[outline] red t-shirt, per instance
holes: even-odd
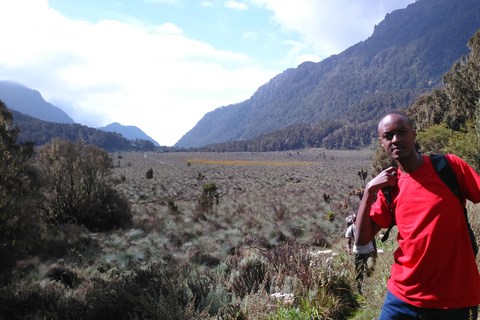
[[[399,233],[397,238],[399,247],[394,254],[394,262],[387,286],[391,293],[402,300],[412,305],[424,308],[462,308],[480,305],[480,277],[473,252],[462,207],[459,200],[442,181],[434,169],[428,156],[424,156],[425,160],[422,166],[410,174],[402,174],[398,171],[398,184],[392,191],[392,204]],[[452,155],[446,156],[456,174],[459,185],[464,197],[475,203],[480,202],[480,176],[462,160]],[[391,215],[382,192],[378,192],[378,200],[373,204],[370,214],[373,221],[385,229],[390,225]]]

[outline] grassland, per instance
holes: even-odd
[[[363,186],[357,174],[357,170],[369,168],[372,154],[371,150],[355,151],[327,151],[315,149],[290,152],[249,153],[124,153],[112,156],[118,159],[114,174],[122,182],[116,187],[131,200],[136,223],[140,229],[179,236],[177,230],[190,230],[193,234],[183,235],[184,239],[174,239],[184,243],[180,246],[174,246],[171,238],[156,254],[184,254],[193,248],[204,251],[221,259],[230,251],[246,245],[273,246],[286,239],[307,244],[327,245],[344,233],[344,217],[354,211],[358,205],[358,197],[349,196],[350,191]],[[221,200],[212,214],[201,218],[196,205],[205,184],[216,183]],[[170,200],[179,208],[172,216],[172,208],[167,205]],[[149,168],[153,169],[153,179],[146,179],[145,174]],[[332,222],[327,217],[329,212],[334,214]],[[323,194],[329,195],[331,200],[325,201]]]

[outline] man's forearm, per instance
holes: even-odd
[[[373,201],[375,191],[367,185],[358,211],[356,222],[356,231],[355,243],[360,246],[367,245],[374,238],[376,233],[382,228],[370,220],[370,211]]]

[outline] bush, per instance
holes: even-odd
[[[2,281],[8,278],[6,271],[15,265],[16,260],[35,248],[41,237],[44,226],[38,209],[40,200],[38,188],[39,182],[37,173],[30,164],[30,160],[33,155],[33,143],[28,143],[21,145],[17,145],[17,138],[20,131],[17,127],[12,128],[13,115],[7,111],[4,103],[0,100],[0,258],[0,288],[2,285]]]
[[[152,265],[148,269],[128,272],[121,275],[108,282],[97,278],[90,279],[89,285],[84,287],[82,294],[72,294],[72,288],[76,287],[80,281],[79,277],[72,271],[63,267],[53,267],[48,274],[54,281],[43,284],[28,284],[21,287],[15,286],[4,287],[0,291],[0,314],[2,319],[114,319],[166,319],[183,319],[190,297],[182,282],[185,276],[180,268],[172,267],[162,267],[158,265]]]
[[[236,296],[243,298],[248,294],[257,291],[267,278],[266,279],[267,271],[267,264],[264,258],[254,253],[253,253],[240,260],[238,264],[230,264],[230,266],[234,271],[231,276],[231,287]],[[268,282],[266,284],[268,288]]]
[[[203,186],[203,192],[198,202],[199,207],[202,213],[212,213],[213,211],[213,206],[219,204],[219,198],[220,196],[217,190],[219,190],[218,189],[215,183],[210,183]]]
[[[149,179],[153,179],[153,169],[151,168],[149,168],[146,173],[146,178]]]
[[[445,148],[448,144],[449,139],[452,135],[453,131],[449,129],[445,123],[442,123],[438,125],[434,125],[429,128],[424,132],[419,132],[417,135],[417,141],[420,147],[419,151],[424,154],[444,154]]]
[[[71,288],[76,288],[81,282],[82,281],[78,275],[73,271],[68,268],[60,266],[55,266],[48,271],[47,276],[52,280],[57,281],[61,283],[66,287]]]
[[[55,139],[50,143],[38,149],[38,166],[42,169],[43,177],[45,182],[44,187],[47,200],[46,208],[50,221],[55,224],[75,223],[83,224],[92,230],[100,230],[104,231],[127,226],[132,218],[128,202],[119,195],[111,186],[109,180],[113,166],[113,161],[105,150],[92,145],[85,145],[80,141],[73,142],[66,140]]]
[[[128,201],[119,194],[116,190],[109,186],[103,185],[96,193],[91,196],[89,200],[81,203],[78,208],[79,213],[77,219],[77,223],[82,224],[91,230],[107,231],[130,226],[133,218]]]

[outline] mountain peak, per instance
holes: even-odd
[[[73,119],[68,116],[63,110],[45,101],[40,92],[29,88],[21,84],[11,81],[4,81],[0,80],[0,100],[4,102],[9,108],[31,116],[41,120],[60,123],[68,123],[72,124],[75,123]]]
[[[419,0],[403,9],[396,10],[386,15],[385,19],[376,26],[372,36],[336,55],[331,56],[317,63],[304,63],[295,68],[284,71],[259,88],[248,100],[217,109],[208,113],[174,145],[177,147],[188,148],[232,141],[252,140],[262,135],[285,128],[292,125],[315,123],[339,119],[350,119],[352,114],[360,115],[365,122],[391,109],[407,109],[420,94],[428,92],[443,85],[442,77],[456,61],[469,52],[467,43],[480,27],[480,1],[462,0]],[[357,118],[350,121],[360,121]]]
[[[123,125],[117,122],[114,122],[106,126],[98,128],[98,129],[109,132],[116,132],[120,134],[127,139],[132,140],[140,139],[150,141],[156,146],[160,146],[158,142],[157,142],[149,136],[139,128],[135,126]]]

